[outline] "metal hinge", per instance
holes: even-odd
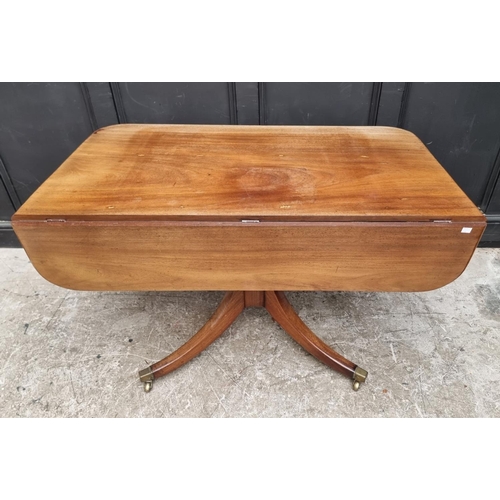
[[[431,222],[438,223],[452,223],[452,220],[434,220]]]
[[[240,221],[243,223],[260,223],[260,220],[246,220],[244,219]]]

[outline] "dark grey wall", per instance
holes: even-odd
[[[120,122],[141,123],[196,123],[229,124],[236,123],[234,105],[234,100],[231,95],[231,86],[226,83],[117,83],[112,85],[119,116]]]
[[[493,214],[500,214],[500,182],[497,178],[496,186],[493,193],[488,209]]]
[[[373,83],[266,83],[261,86],[263,108],[261,112],[261,124],[278,125],[287,125],[291,124],[304,125],[368,125]]]
[[[9,222],[12,213],[95,129],[115,123],[193,123],[238,124],[373,125],[396,126],[410,130],[418,136],[470,197],[488,215],[489,225],[482,242],[493,244],[500,242],[500,83],[375,83],[11,83],[0,83],[0,245],[10,245],[15,242]]]
[[[0,220],[4,220],[4,221],[9,219],[13,213],[14,209],[11,201],[7,191],[2,181],[0,181]]]
[[[76,148],[83,141],[90,135],[93,129],[85,104],[84,98],[79,84],[21,84],[3,83],[0,88],[0,155],[17,194],[23,203],[30,195]]]
[[[480,206],[500,145],[500,84],[443,84],[413,84],[409,93],[405,115],[401,125],[416,134],[474,202]]]

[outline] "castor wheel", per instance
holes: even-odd
[[[367,377],[368,373],[367,371],[357,366],[354,371],[353,376],[353,389],[354,391],[358,391],[360,387],[360,384],[365,382]]]
[[[143,382],[144,386],[144,391],[147,393],[151,391],[153,383],[154,377],[151,367],[147,367],[139,372],[140,381]]]

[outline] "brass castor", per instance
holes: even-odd
[[[151,367],[147,367],[139,372],[140,381],[143,382],[144,386],[144,391],[147,393],[151,391],[153,383],[154,377]]]
[[[360,387],[360,384],[366,380],[368,373],[367,371],[363,369],[358,366],[357,368],[356,366],[353,376],[353,389],[354,391],[358,391]]]

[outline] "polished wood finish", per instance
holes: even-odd
[[[100,129],[83,143],[13,216],[13,227],[37,270],[48,280],[63,287],[81,290],[312,290],[423,291],[443,286],[462,274],[485,228],[485,218],[414,135],[399,129],[380,127],[278,127],[163,125],[120,125]]]
[[[244,291],[244,297],[245,307],[263,307],[265,303],[265,296],[263,291]]]
[[[405,130],[389,127],[271,126],[152,125],[124,124],[100,129],[86,140],[14,215],[13,221],[38,219],[95,220],[195,220],[238,221],[243,218],[282,221],[426,221],[437,219],[485,221],[482,215],[416,136]]]
[[[165,375],[180,367],[196,356],[217,339],[234,321],[243,310],[245,305],[243,292],[229,292],[225,296],[221,303],[215,312],[205,325],[186,343],[170,355],[154,364],[150,368],[155,379]]]
[[[78,290],[334,290],[371,291],[422,291],[437,288],[451,282],[461,274],[471,257],[484,229],[484,223],[359,223],[287,223],[267,222],[261,223],[167,222],[56,222],[24,221],[15,223],[15,229],[33,264],[40,274],[57,285]],[[464,226],[471,228],[471,233],[461,233]]]
[[[335,370],[343,374],[352,378],[357,365],[348,360],[332,349],[320,339],[305,325],[286,298],[284,292],[265,292],[265,307],[278,324],[298,343],[308,352],[316,358]]]
[[[63,287],[81,290],[222,290],[229,291],[212,317],[183,347],[139,373],[148,391],[153,381],[190,361],[222,334],[246,307],[265,307],[288,334],[317,359],[354,380],[354,390],[366,379],[366,372],[327,346],[302,322],[281,290],[423,291],[443,286],[462,274],[485,228],[485,218],[414,135],[399,129],[380,127],[277,127],[162,125],[120,125],[98,130],[73,153],[12,217],[13,227],[37,271],[48,280]]]
[[[265,307],[270,314],[283,329],[308,352],[316,358],[334,370],[353,379],[357,365],[342,356],[331,348],[320,339],[305,325],[286,298],[283,292],[266,291],[250,292],[236,291],[227,293],[212,317],[208,321],[190,340],[170,355],[152,365],[146,371],[149,375],[151,381],[159,378],[173,371],[191,360],[212,343],[233,323],[245,307]]]

